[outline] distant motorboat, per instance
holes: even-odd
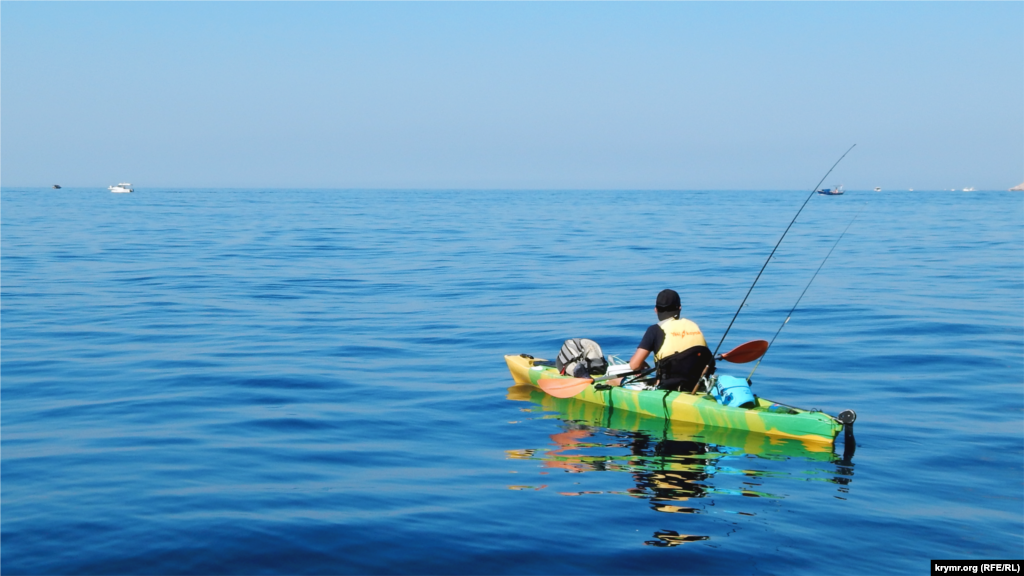
[[[111,192],[116,193],[129,193],[133,192],[133,190],[130,183],[120,183],[115,186],[109,186],[108,188]]]
[[[879,187],[875,187],[874,190],[876,192],[880,192],[883,190]]]
[[[61,189],[61,186],[57,184],[55,184],[51,187],[54,189]]]
[[[845,191],[842,185],[838,185],[831,189],[821,189],[816,192],[821,195],[842,195]]]
[[[962,192],[973,192],[977,190],[973,187],[969,187],[967,188],[963,188]]]

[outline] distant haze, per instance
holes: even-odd
[[[2,186],[105,186],[126,180],[139,187],[518,188],[663,189],[806,189],[853,143],[859,145],[826,183],[858,189],[1006,189],[1024,181],[1024,3],[82,3],[4,2],[0,30]]]

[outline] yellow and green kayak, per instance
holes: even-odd
[[[583,401],[576,398],[561,399],[547,394],[536,386],[516,384],[509,388],[506,397],[510,400],[528,402],[537,406],[540,411],[557,414],[560,419],[582,425],[636,433],[660,440],[683,442],[695,442],[738,450],[768,459],[790,459],[795,458],[823,462],[833,462],[837,457],[831,444],[819,442],[803,442],[795,439],[775,437],[751,431],[717,427],[687,422],[669,420],[628,411],[612,409],[607,406]],[[580,461],[584,457],[574,457]]]
[[[634,390],[617,387],[601,390],[590,385],[573,398],[619,410],[693,425],[757,432],[771,437],[795,439],[807,444],[832,444],[844,425],[838,419],[819,411],[801,409],[783,405],[761,398],[756,398],[757,405],[751,408],[738,408],[719,404],[712,396],[659,390]],[[524,355],[506,355],[505,359],[516,384],[536,387],[540,379],[565,378],[547,361]]]

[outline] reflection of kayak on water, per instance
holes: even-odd
[[[545,410],[559,413],[559,417],[567,421],[617,430],[626,430],[669,441],[690,441],[738,449],[744,453],[757,455],[768,459],[783,458],[800,458],[817,461],[828,462],[836,458],[831,445],[818,442],[807,442],[795,439],[772,436],[752,431],[706,425],[683,421],[671,420],[613,408],[575,398],[559,399],[546,394],[535,386],[519,385],[509,388],[507,399],[533,402]]]
[[[594,386],[588,386],[573,397],[585,402],[607,406],[616,411],[624,411],[671,421],[743,431],[755,432],[778,438],[791,438],[806,444],[823,444],[830,446],[844,425],[841,421],[823,412],[790,407],[757,397],[756,404],[752,409],[722,405],[710,395],[658,390],[635,390],[616,387],[600,390]],[[565,378],[549,362],[524,355],[506,355],[505,359],[516,384],[538,386],[538,380]]]
[[[557,489],[559,495],[573,497],[613,494],[647,501],[651,509],[660,513],[691,514],[729,514],[756,515],[763,506],[751,503],[751,498],[785,499],[785,491],[777,493],[777,479],[822,481],[837,484],[839,493],[846,494],[853,476],[852,443],[841,457],[835,454],[830,445],[769,436],[759,433],[656,418],[571,398],[562,399],[548,395],[535,386],[516,385],[508,389],[508,400],[531,402],[538,407],[523,410],[546,420],[554,416],[563,422],[560,431],[550,435],[551,444],[506,451],[507,459],[541,462],[543,475],[555,470],[571,473],[621,473],[627,475],[633,485],[624,489],[618,488],[595,490],[576,486],[579,482]],[[644,545],[667,547],[711,539],[709,534],[683,534],[670,530],[658,530]],[[545,486],[509,486],[516,490],[549,488]],[[750,456],[769,462],[762,467],[750,460]],[[812,463],[809,469],[800,462]]]

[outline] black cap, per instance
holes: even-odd
[[[677,310],[681,308],[681,302],[678,293],[670,289],[665,289],[658,294],[656,302],[656,306],[658,309],[667,311],[672,310]]]

